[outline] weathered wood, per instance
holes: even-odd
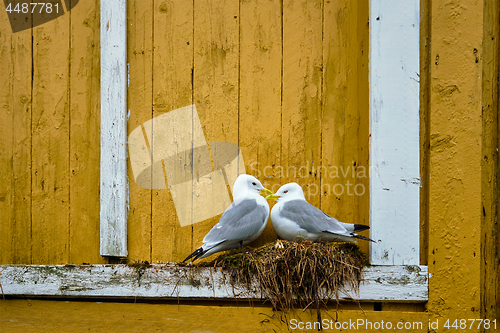
[[[0,300],[3,321],[0,322],[0,327],[3,332],[22,332],[38,333],[67,331],[68,332],[82,332],[91,329],[108,332],[164,331],[179,332],[263,332],[304,331],[291,329],[308,327],[307,332],[318,331],[313,325],[316,318],[316,309],[297,309],[285,313],[273,311],[269,302],[262,305],[254,301],[252,307],[248,301],[232,302],[188,303],[173,301],[168,303],[128,302],[76,302],[70,301],[13,299],[4,301]],[[379,326],[384,321],[384,328],[391,324],[394,330],[382,329],[377,331],[396,331],[396,325],[407,326],[406,332],[428,332],[428,312],[418,311],[401,311],[401,304],[396,311],[373,311],[373,303],[359,304],[342,302],[339,307],[333,304],[321,311],[324,319],[324,331],[331,332],[340,331],[350,333],[354,332],[373,331],[374,324]],[[383,308],[387,307],[385,302]]]
[[[280,0],[254,0],[240,2],[240,47],[239,82],[239,99],[238,122],[239,142],[245,161],[246,172],[255,176],[260,179],[263,185],[276,192],[281,184],[278,166],[281,166],[282,158],[282,124],[281,120],[282,106],[282,13]],[[269,222],[262,235],[254,242],[257,246],[276,239],[276,233]]]
[[[70,235],[69,229],[70,195],[69,191],[70,179],[70,138],[69,87],[70,83],[69,70],[70,48],[70,22],[69,15],[65,14],[55,19],[33,28],[33,71],[32,94],[33,101],[32,110],[32,139],[31,143],[32,159],[32,218],[31,222],[32,246],[32,264],[56,264],[67,263],[69,259]]]
[[[403,2],[371,0],[370,5],[370,137],[370,237],[377,242],[370,244],[370,260],[372,264],[386,265],[420,264],[419,212],[420,202],[419,192],[420,188],[419,99],[419,26],[420,19],[419,1]]]
[[[193,86],[192,77],[194,68],[193,39],[193,4],[182,0],[175,0],[167,2],[154,2],[154,17],[153,88],[153,118],[167,112],[188,106],[193,104]],[[189,254],[192,247],[192,225],[180,227],[172,195],[169,190],[153,190],[152,207],[152,260],[156,262],[177,261],[182,260]],[[172,173],[182,175],[183,169],[177,164]],[[163,129],[150,127],[144,131],[152,133]],[[156,154],[162,154],[152,149],[152,159],[157,160]],[[190,159],[189,152],[184,152],[185,161]],[[192,193],[185,199],[192,202]],[[163,171],[165,180],[167,182],[165,171]]]
[[[127,256],[127,227],[128,203],[127,154],[127,83],[128,78],[126,56],[127,36],[126,13],[126,0],[101,0],[100,24],[101,42],[101,129],[100,206],[100,254],[104,256],[112,256],[123,257]]]
[[[230,276],[219,268],[204,268],[182,267],[171,265],[158,265],[133,267],[125,265],[52,265],[40,266],[6,265],[0,267],[0,279],[5,295],[15,296],[62,297],[138,298],[207,299],[261,299],[261,293],[255,282],[252,290],[248,291],[246,287],[231,283]],[[357,295],[352,289],[341,293],[340,298],[344,300],[353,299],[363,301],[401,301],[424,302],[428,297],[428,272],[426,266],[374,266],[364,269],[364,279]]]
[[[31,29],[13,34],[8,20],[5,18],[0,21],[0,86],[0,228],[0,264],[14,263],[19,264],[31,264],[31,128],[31,110],[32,37]],[[27,16],[28,24],[31,24],[31,16]]]
[[[177,223],[183,228],[221,214],[231,203],[229,197],[223,173],[220,167],[213,171],[211,160],[208,147],[198,114],[196,105],[191,105],[164,113],[144,123],[144,131],[148,142],[152,143],[150,149],[153,153],[151,165],[145,164],[141,165],[133,164],[137,170],[134,175],[144,169],[139,175],[152,176],[152,188],[163,190],[168,188],[173,199],[177,215]],[[144,149],[144,140],[140,141],[143,132],[140,127],[131,133],[141,144]],[[213,157],[214,165],[217,160],[215,154]],[[140,186],[147,186],[150,184],[140,184]]]
[[[70,126],[70,186],[69,221],[70,235],[69,262],[80,263],[106,263],[99,253],[99,191],[100,187],[99,178],[100,154],[99,148],[100,138],[99,128],[100,124],[100,106],[99,33],[99,1],[81,1],[75,9],[67,13],[70,18],[71,25],[70,30],[71,46],[69,94],[71,128]]]
[[[324,1],[323,36],[323,109],[321,121],[322,142],[321,159],[322,165],[314,171],[321,180],[321,186],[318,190],[321,196],[321,208],[341,221],[369,225],[369,157],[368,151],[369,129],[368,68],[368,1],[345,1]],[[358,244],[363,252],[368,253],[368,242],[359,242]],[[368,236],[368,231],[360,234]]]
[[[153,0],[135,0],[128,2],[127,7],[128,14],[127,37],[127,55],[129,75],[129,81],[127,97],[130,113],[128,123],[130,132],[139,127],[143,138],[142,124],[152,118],[152,108],[153,102],[152,98],[153,72]],[[130,207],[128,219],[128,256],[129,260],[146,261],[151,261],[152,233],[152,201],[153,189],[139,187],[133,178],[133,166],[128,171],[130,198]],[[129,159],[136,153],[129,147]],[[145,154],[150,160],[150,151],[148,150]]]
[[[10,29],[9,21],[3,19],[0,23],[0,60],[3,65],[0,69],[0,74],[4,79],[0,81],[0,101],[2,108],[0,115],[0,175],[0,188],[5,189],[0,192],[0,207],[2,214],[0,217],[0,224],[3,231],[0,236],[0,263],[6,264],[13,261],[13,252],[10,248],[10,241],[14,236],[15,232],[11,226],[11,222],[14,218],[13,215],[13,192],[9,193],[5,190],[12,187],[13,162],[13,151],[14,143],[12,137],[14,132],[13,127],[13,122],[14,112],[12,103],[13,87],[13,67],[11,54],[13,47],[11,40],[6,32]]]
[[[283,93],[282,104],[282,150],[283,166],[286,171],[280,180],[282,184],[296,182],[303,187],[306,200],[319,208],[321,197],[320,193],[321,177],[319,173],[313,173],[312,169],[317,169],[321,164],[322,134],[321,130],[322,114],[322,104],[323,36],[319,32],[323,30],[322,21],[322,1],[312,1],[304,0],[283,2],[283,65],[282,89]]]
[[[420,121],[420,174],[421,180],[420,203],[420,263],[424,265],[428,265],[428,256],[429,250],[428,246],[429,226],[429,196],[430,166],[430,119],[429,110],[430,106],[429,102],[430,94],[430,67],[432,63],[430,56],[430,25],[431,17],[428,2],[422,2],[420,8],[421,15],[420,28],[420,109],[419,113]]]
[[[369,128],[370,124],[369,117],[369,55],[369,0],[358,1],[358,29],[357,31],[358,45],[357,61],[358,65],[358,110],[359,114],[358,145],[358,158],[357,165],[360,167],[356,170],[361,172],[356,177],[357,184],[361,184],[365,190],[365,194],[358,196],[357,206],[355,208],[358,212],[358,223],[362,224],[369,225],[370,221],[370,201],[369,188],[370,184],[369,173],[369,142],[370,132]],[[359,244],[361,250],[365,253],[369,253],[369,243],[364,244]],[[362,170],[367,172],[361,175]],[[364,233],[369,236],[369,231]],[[363,170],[360,169],[363,165]]]
[[[489,111],[483,109],[482,98],[482,87],[484,2],[461,1],[460,7],[443,6],[433,1],[429,3],[431,16],[430,31],[430,62],[429,71],[430,125],[429,129],[430,145],[429,215],[428,219],[429,233],[428,267],[431,274],[429,300],[428,306],[431,321],[440,318],[456,318],[485,319],[481,302],[484,290],[481,280],[484,275],[481,262],[487,259],[481,256],[481,223],[484,216],[482,202],[482,195],[488,195],[488,191],[482,192],[482,172],[486,172],[481,144],[484,116],[489,117]],[[492,208],[484,207],[485,211]]]
[[[484,16],[483,42],[482,93],[482,153],[483,158],[481,168],[482,174],[481,183],[483,213],[481,223],[481,254],[482,258],[481,263],[482,279],[481,283],[484,288],[482,292],[484,296],[481,300],[481,318],[500,318],[500,267],[496,264],[500,258],[500,229],[498,223],[498,209],[500,205],[499,184],[499,157],[500,137],[499,133],[500,123],[499,110],[500,96],[499,92],[500,52],[500,3],[496,1],[484,1]]]
[[[217,153],[221,153],[213,143],[220,142],[227,142],[238,144],[238,136],[239,128],[238,124],[239,62],[239,2],[230,0],[218,1],[194,1],[194,55],[193,96],[205,137],[209,146],[207,150],[212,161],[211,168],[218,175],[216,163]],[[202,244],[203,238],[218,221],[221,215],[219,214],[193,225],[193,242],[191,252]],[[231,201],[229,193],[217,193],[213,192],[208,200],[204,200],[204,205],[218,207],[222,213],[229,205]],[[224,178],[232,188],[234,181],[234,176],[225,173]],[[245,165],[237,166],[238,173],[244,173]],[[222,191],[228,192],[227,186],[220,184],[218,188]],[[203,193],[195,191],[194,196],[199,200]]]

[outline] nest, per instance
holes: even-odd
[[[318,317],[320,317],[319,309],[321,305],[325,307],[329,301],[335,299],[338,305],[340,291],[349,294],[349,291],[358,292],[362,274],[362,267],[367,266],[367,259],[354,243],[315,243],[308,241],[297,242],[283,241],[279,240],[275,243],[267,244],[261,247],[253,249],[247,248],[243,253],[239,248],[219,256],[213,261],[203,265],[215,267],[221,267],[226,271],[230,271],[232,283],[236,282],[241,286],[247,286],[249,291],[256,282],[264,297],[270,301],[274,310],[288,310],[299,306],[304,309],[312,305],[318,310]]]

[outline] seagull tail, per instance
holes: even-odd
[[[207,251],[202,248],[204,247],[200,247],[192,253],[185,259],[184,258],[183,263],[192,258],[194,259],[191,261],[195,261],[196,260],[206,252]]]
[[[351,233],[351,236],[355,238],[369,241],[374,242],[375,242],[374,240],[370,239],[370,238],[355,234]]]
[[[366,225],[358,224],[354,224],[354,228],[353,232],[358,232],[370,229],[370,227]]]

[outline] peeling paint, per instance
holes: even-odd
[[[204,268],[158,265],[145,265],[131,266],[123,265],[45,266],[8,266],[0,266],[0,282],[6,295],[41,296],[53,297],[60,296],[157,298],[211,298],[215,299],[226,298],[249,298],[259,299],[261,294],[256,285],[249,291],[246,286],[238,286],[231,278],[218,268]],[[364,270],[364,282],[361,283],[358,296],[353,291],[341,292],[341,299],[378,300],[388,300],[425,301],[427,297],[427,267],[423,266],[373,266]]]

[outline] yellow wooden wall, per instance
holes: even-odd
[[[100,74],[99,59],[99,1],[80,1],[72,11],[46,23],[14,34],[4,12],[0,20],[0,228],[0,263],[34,264],[77,263],[95,263],[104,262],[99,255],[99,155],[100,135],[99,78]]]
[[[499,69],[500,7],[497,1],[479,1],[469,0],[459,2],[422,0],[422,68],[421,72],[422,160],[423,191],[422,196],[422,227],[424,240],[425,258],[430,272],[428,311],[430,320],[485,319],[500,321],[500,270],[498,263],[500,256],[500,232],[498,222],[499,122]]]
[[[228,141],[240,145],[249,173],[258,174],[249,165],[259,161],[261,174],[266,165],[288,167],[314,161],[322,166],[368,166],[368,98],[367,75],[368,47],[368,1],[263,1],[195,1],[193,6],[185,6],[186,1],[132,1],[128,2],[128,58],[130,74],[129,102],[129,132],[152,117],[186,105],[196,103],[207,141]],[[500,323],[498,198],[498,137],[499,5],[494,1],[421,1],[421,134],[422,140],[421,263],[430,267],[429,300],[424,314],[421,306],[410,304],[383,304],[381,312],[370,311],[373,304],[363,304],[364,314],[348,306],[339,318],[394,320],[496,319]],[[12,35],[8,21],[0,18],[0,248],[0,264],[106,263],[99,253],[99,1],[82,1],[64,17]],[[104,330],[116,328],[118,315],[129,319],[126,330],[148,318],[149,327],[162,328],[170,322],[154,320],[150,315],[167,313],[200,329],[185,313],[218,319],[245,317],[245,323],[234,319],[226,324],[251,327],[262,320],[260,313],[272,315],[268,308],[252,309],[241,303],[215,308],[208,304],[189,305],[64,303],[51,301],[0,300],[0,329],[47,329],[75,325],[99,325]],[[166,261],[183,259],[198,244],[217,218],[183,228],[178,225],[169,191],[143,190],[130,181],[129,256],[131,260]],[[312,196],[310,201],[346,222],[368,223],[368,197],[338,197],[323,194]],[[311,175],[305,180],[311,184],[334,183],[339,179]],[[300,179],[271,177],[264,180],[269,187]],[[105,310],[115,313],[82,323],[80,314],[89,319]],[[276,237],[269,226],[259,244]],[[368,192],[368,177],[350,180],[365,185]],[[278,318],[272,318],[269,325],[281,325]]]
[[[259,177],[264,185],[276,191],[280,185],[293,181],[306,185],[306,196],[310,202],[346,222],[368,224],[368,74],[367,70],[368,48],[368,1],[260,1],[195,1],[193,5],[180,1],[157,2],[140,0],[128,2],[128,59],[130,71],[130,84],[128,100],[130,111],[129,132],[153,117],[190,104],[196,105],[207,142],[233,142],[241,147],[247,172]],[[172,197],[168,190],[149,190],[138,187],[130,170],[129,259],[157,262],[182,260],[201,244],[203,237],[218,220],[219,216],[182,228],[177,219]],[[255,245],[260,245],[277,238],[270,224]],[[365,192],[363,196],[347,195],[347,181],[352,194],[354,185],[362,184]],[[338,183],[344,186],[345,194],[337,196],[333,194],[333,186]],[[348,176],[333,177],[334,168],[343,169]],[[368,244],[361,244],[366,253]]]
[[[265,185],[275,190],[282,184],[292,181],[304,184],[309,201],[345,222],[368,224],[368,1],[226,1],[197,1],[188,5],[183,1],[141,1],[128,1],[128,45],[129,79],[128,104],[130,111],[129,132],[154,117],[183,106],[196,104],[207,142],[233,142],[241,147],[247,172],[258,176]],[[0,55],[2,75],[1,102],[5,111],[1,115],[0,203],[2,235],[0,262],[24,264],[103,263],[109,261],[99,256],[99,1],[80,2],[68,13],[44,24],[13,34],[6,19],[1,22],[2,51]],[[218,217],[180,228],[170,190],[149,190],[138,187],[130,170],[129,260],[161,262],[182,260],[196,248]],[[270,224],[255,245],[260,245],[277,238]],[[344,190],[344,194],[335,196],[335,184],[340,184]],[[364,195],[353,195],[357,183]],[[364,252],[368,250],[366,242],[360,242]]]
[[[300,330],[288,330],[284,322],[288,320],[295,325],[299,322],[312,324],[316,319],[316,312],[309,310],[297,310],[284,316],[281,312],[274,312],[267,306],[252,305],[245,301],[235,304],[219,302],[215,303],[204,302],[187,304],[112,303],[43,301],[31,300],[0,301],[0,309],[11,322],[0,321],[0,331],[5,332],[82,332],[86,331],[111,332],[199,332],[317,332],[317,329]],[[356,304],[340,305],[338,313],[333,310],[322,314],[329,326],[335,324],[335,319],[347,329],[336,330],[331,328],[323,332],[403,332],[420,333],[427,332],[427,316],[424,311],[392,310],[382,312],[370,310],[367,303],[361,310]],[[399,321],[410,329],[394,330],[385,329],[388,321],[394,329]],[[384,319],[384,329],[372,329],[375,323],[379,324]],[[354,325],[359,320],[363,320],[358,327]]]

